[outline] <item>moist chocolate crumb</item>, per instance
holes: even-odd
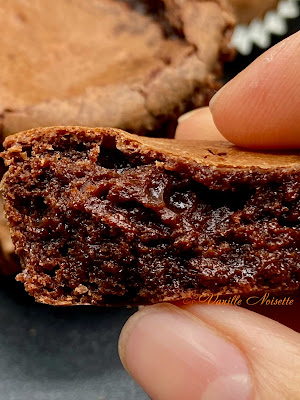
[[[266,290],[274,293],[291,292],[299,289],[300,267],[300,176],[299,153],[283,155],[242,151],[227,143],[209,142],[185,142],[163,139],[142,138],[109,128],[56,127],[31,130],[7,138],[4,144],[6,150],[3,155],[9,168],[2,181],[5,208],[17,254],[21,260],[23,271],[17,278],[24,283],[26,290],[40,302],[56,305],[90,304],[99,305],[130,305],[182,299],[192,293],[207,294],[216,293],[224,295],[257,293]]]
[[[14,250],[14,246],[11,239],[8,226],[7,221],[4,215],[3,208],[3,200],[1,195],[0,197],[0,271],[1,275],[14,275],[21,272],[21,268],[19,260]]]

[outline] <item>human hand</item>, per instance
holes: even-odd
[[[210,104],[210,110],[206,108],[195,110],[180,117],[176,135],[176,139],[190,139],[225,140],[224,137],[235,144],[244,147],[255,149],[300,149],[300,32],[297,32],[264,53],[220,90],[213,98]]]
[[[209,304],[196,304],[187,306],[170,304],[159,304],[142,308],[129,319],[122,331],[119,343],[119,353],[125,368],[150,396],[154,400],[295,400],[300,399],[300,334],[290,328],[259,314],[240,307]],[[177,139],[197,139],[225,140],[221,133],[229,140],[240,146],[258,149],[300,149],[300,31],[269,50],[223,88],[210,104],[211,114],[208,109],[198,110],[181,119],[177,132]],[[290,317],[299,323],[299,303],[294,306]],[[287,315],[290,306],[275,306],[281,315]]]

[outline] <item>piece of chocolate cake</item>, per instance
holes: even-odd
[[[1,195],[0,197],[0,273],[3,275],[14,275],[22,270],[21,268],[19,260],[15,253],[13,244],[10,236],[8,224],[3,211],[3,200]]]
[[[56,305],[90,304],[99,305],[130,305],[182,299],[195,293],[204,294],[218,293],[223,295],[259,293],[265,291],[276,293],[292,292],[299,289],[300,269],[300,153],[288,155],[243,151],[225,142],[190,142],[142,137],[109,128],[53,127],[32,130],[8,137],[4,143],[4,157],[8,169],[2,181],[5,209],[16,250],[22,262],[23,272],[17,278],[25,284],[25,289],[40,302]]]
[[[53,0],[41,0],[29,1],[11,0],[1,3],[0,24],[0,116],[3,136],[23,130],[41,126],[62,125],[112,126],[133,131],[138,134],[173,135],[178,116],[188,110],[206,104],[217,86],[216,81],[221,74],[223,61],[232,51],[228,45],[232,31],[234,19],[225,1],[221,0],[198,1],[188,0],[177,2],[173,0],[148,2],[141,0],[60,0],[53,5]]]

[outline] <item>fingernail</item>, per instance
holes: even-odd
[[[178,119],[178,124],[182,123],[184,121],[190,118],[199,112],[200,109],[197,109],[193,110],[181,115]]]
[[[144,308],[131,317],[124,327],[120,337],[119,348],[120,357],[127,370],[149,395],[152,398],[162,400],[166,399],[213,400],[249,400],[251,392],[251,381],[246,359],[242,352],[229,340],[220,335],[216,331],[191,314],[170,304],[161,304]]]

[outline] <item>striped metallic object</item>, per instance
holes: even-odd
[[[280,36],[284,35],[288,32],[287,20],[296,18],[300,16],[300,0],[281,0],[278,4],[277,9],[269,11],[266,13],[263,19],[255,19],[248,25],[244,25],[240,24],[236,26],[232,38],[231,43],[238,51],[242,55],[250,55],[254,45],[266,50],[271,44],[271,35],[274,34]]]

